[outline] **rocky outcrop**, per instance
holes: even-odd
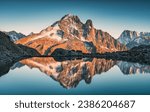
[[[35,50],[31,48],[21,45],[17,45],[15,44],[11,41],[10,42],[9,35],[8,37],[5,33],[1,32],[0,33],[0,66],[2,66],[6,64],[9,65],[7,64],[11,64],[23,58],[27,57],[36,56],[40,54]]]
[[[150,64],[150,45],[140,45],[142,46],[135,47],[127,51],[122,51],[121,53],[121,51],[110,53],[105,53],[101,55],[100,54],[96,54],[99,55],[96,57],[101,57],[102,59],[102,57],[106,59],[120,60],[125,61],[131,62],[135,62],[143,64]]]
[[[87,20],[85,24],[81,22],[78,16],[70,15],[66,15],[58,21],[53,24],[40,32],[41,33],[35,34],[33,34],[25,38],[21,39],[16,42],[17,43],[33,48],[40,52],[40,54],[46,55],[50,55],[55,49],[60,48],[68,50],[75,50],[75,51],[79,50],[83,52],[84,53],[101,53],[108,52],[121,51],[126,50],[126,47],[112,37],[111,35],[104,31],[95,29],[93,24],[91,20]]]

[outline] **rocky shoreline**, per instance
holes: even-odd
[[[69,60],[77,59],[88,58],[100,58],[116,60],[132,62],[135,62],[143,64],[150,64],[150,45],[144,45],[136,47],[135,47],[130,50],[126,51],[120,51],[109,53],[109,52],[101,54],[99,53],[92,53],[94,54],[86,53],[82,53],[82,51],[67,50],[59,48],[54,51],[50,56],[55,58],[54,59],[58,61]],[[44,56],[42,57],[46,57],[48,56]]]
[[[10,66],[12,66],[12,64],[22,59],[28,58],[34,56],[38,56],[40,55],[37,51],[32,48],[31,48],[21,45],[17,44],[19,45],[12,43],[14,42],[10,41],[9,36],[8,37],[5,33],[1,32],[0,33],[0,69],[2,69],[5,65]]]
[[[119,60],[123,61],[134,62],[142,64],[150,64],[150,45],[140,45],[142,46],[135,47],[127,51],[120,51],[111,53],[107,53],[103,54],[105,59]]]

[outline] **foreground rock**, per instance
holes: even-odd
[[[10,42],[9,35],[8,37],[5,33],[1,32],[0,33],[0,69],[5,65],[10,65],[10,66],[15,62],[21,59],[34,56],[38,56],[40,54],[35,50],[33,49],[22,45],[18,45],[14,44],[11,40]]]

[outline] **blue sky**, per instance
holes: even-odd
[[[38,32],[43,29],[55,22],[65,15],[69,13],[70,14],[78,15],[83,23],[88,19],[92,19],[94,25],[97,29],[101,29],[109,33],[116,38],[120,35],[122,31],[127,29],[132,30],[148,32],[150,32],[150,9],[149,7],[150,1],[144,0],[91,0],[0,0],[0,30],[6,31],[15,30],[23,33],[28,34],[31,32]]]

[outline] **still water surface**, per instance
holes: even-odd
[[[9,72],[0,77],[0,94],[11,94],[28,95],[26,94],[33,95],[39,95],[43,94],[46,95],[69,94],[73,95],[77,94],[82,95],[86,95],[91,94],[89,95],[114,94],[150,94],[150,65],[143,65],[136,63],[124,62],[120,61],[116,61],[101,59],[86,59],[72,60],[56,61],[52,58],[33,58],[24,60],[15,64],[10,68]]]

